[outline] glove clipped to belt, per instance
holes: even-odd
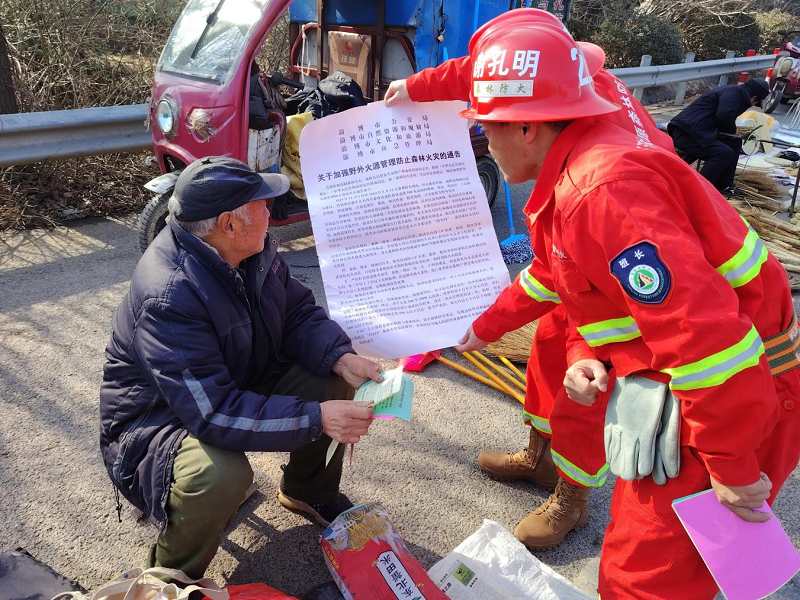
[[[606,456],[610,471],[625,480],[639,479],[652,474],[655,482],[660,485],[666,484],[666,477],[676,477],[679,469],[679,441],[680,407],[678,399],[671,394],[667,385],[642,376],[630,375],[626,377],[618,377],[610,398],[606,414],[604,433]]]

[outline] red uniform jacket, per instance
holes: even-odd
[[[671,389],[682,401],[682,443],[695,448],[712,476],[727,485],[748,485],[759,478],[759,470],[754,452],[779,417],[776,386],[800,385],[797,369],[777,378],[774,385],[760,339],[782,332],[791,324],[794,312],[785,271],[738,214],[710,184],[675,155],[655,147],[634,129],[627,110],[600,117],[578,120],[559,135],[548,156],[525,211],[531,232],[534,261],[473,325],[479,338],[493,342],[505,333],[539,317],[563,302],[576,328],[597,357],[616,368],[618,376],[636,372],[659,379],[669,375]],[[469,59],[459,59],[409,78],[408,88],[411,99],[455,99],[454,92],[463,93]],[[658,140],[652,120],[639,117],[651,142]],[[629,118],[627,132],[618,126],[622,117]],[[586,356],[580,348],[571,358]]]
[[[613,365],[620,376],[636,372],[655,378],[668,374],[672,391],[682,400],[682,443],[697,449],[712,477],[729,485],[743,485],[758,480],[759,470],[754,452],[779,417],[777,379],[798,380],[797,369],[772,381],[761,340],[789,328],[795,315],[785,271],[742,218],[705,179],[670,152],[639,147],[639,139],[595,118],[574,122],[559,136],[547,156],[537,187],[541,194],[524,209],[532,225],[534,262],[525,276],[535,298],[564,304],[577,330],[599,359]]]

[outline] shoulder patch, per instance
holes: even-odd
[[[663,302],[671,289],[671,273],[659,256],[657,249],[652,243],[644,241],[627,248],[611,261],[610,266],[611,273],[620,281],[623,289],[630,297],[639,302],[647,304],[657,304]]]

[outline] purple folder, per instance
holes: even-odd
[[[800,556],[769,506],[765,503],[759,511],[769,513],[773,517],[765,523],[751,523],[743,521],[727,508],[720,504],[712,489],[672,501],[673,508],[719,587],[728,600],[756,600],[765,597],[779,589],[800,571]]]

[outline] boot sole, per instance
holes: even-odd
[[[328,527],[330,523],[310,505],[302,501],[297,500],[287,496],[279,490],[277,490],[277,501],[285,508],[296,514],[303,516],[312,521],[324,527]]]
[[[496,473],[480,465],[478,465],[480,469],[486,476],[495,481],[502,482],[526,481],[533,484],[537,488],[550,492],[554,492],[557,482],[550,486],[543,484],[539,481],[533,478],[523,476],[515,477],[511,477]]]
[[[586,519],[582,523],[580,522],[577,524],[565,534],[564,538],[557,542],[540,546],[535,546],[524,544],[530,552],[543,552],[554,549],[563,544],[569,534],[582,529],[588,524],[588,513]]]

